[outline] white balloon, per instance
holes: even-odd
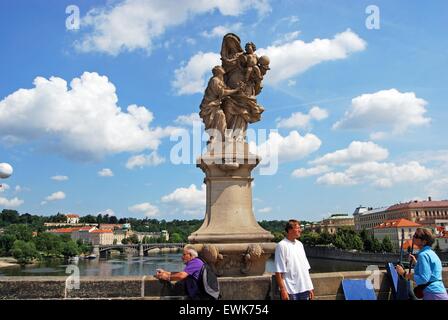
[[[13,169],[11,165],[7,163],[0,163],[0,177],[1,179],[5,179],[11,176],[13,172]]]

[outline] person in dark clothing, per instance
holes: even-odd
[[[171,272],[161,269],[157,269],[157,272],[155,276],[157,279],[169,281],[176,281],[185,280],[185,284],[187,293],[190,299],[201,299],[202,295],[199,284],[199,278],[202,267],[204,263],[198,256],[197,251],[191,248],[184,248],[183,252],[182,259],[185,264],[184,270],[179,272]]]

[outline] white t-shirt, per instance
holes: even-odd
[[[275,251],[275,262],[276,272],[284,273],[283,277],[288,294],[295,294],[307,291],[314,290],[313,285],[309,273],[310,266],[303,247],[303,244],[297,240],[291,241],[285,238],[277,244]]]

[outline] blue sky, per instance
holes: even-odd
[[[170,160],[170,152],[176,143],[169,136],[182,128],[191,131],[190,119],[195,118],[211,68],[218,62],[223,33],[235,32],[243,42],[254,41],[259,55],[266,54],[271,58],[271,67],[258,100],[265,108],[262,120],[251,127],[255,129],[278,130],[266,143],[278,147],[280,163],[275,175],[264,175],[255,170],[254,212],[257,219],[289,219],[319,220],[333,213],[351,213],[359,205],[378,207],[415,199],[446,199],[448,187],[447,107],[448,45],[444,15],[448,9],[446,1],[433,1],[424,4],[418,1],[269,1],[265,0],[225,1],[88,1],[64,0],[32,1],[17,0],[0,2],[0,36],[2,40],[0,72],[0,162],[10,163],[14,168],[13,176],[1,182],[0,207],[42,215],[72,212],[83,215],[109,212],[118,216],[151,217],[169,220],[203,218],[205,198],[202,172],[193,163],[176,165]],[[71,4],[80,9],[80,29],[67,29],[66,22],[72,15],[65,10]],[[368,5],[375,5],[379,12],[379,30],[365,27],[371,13],[365,13]]]

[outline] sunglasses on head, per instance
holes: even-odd
[[[413,238],[418,239],[422,239],[421,236],[415,234],[414,233]]]

